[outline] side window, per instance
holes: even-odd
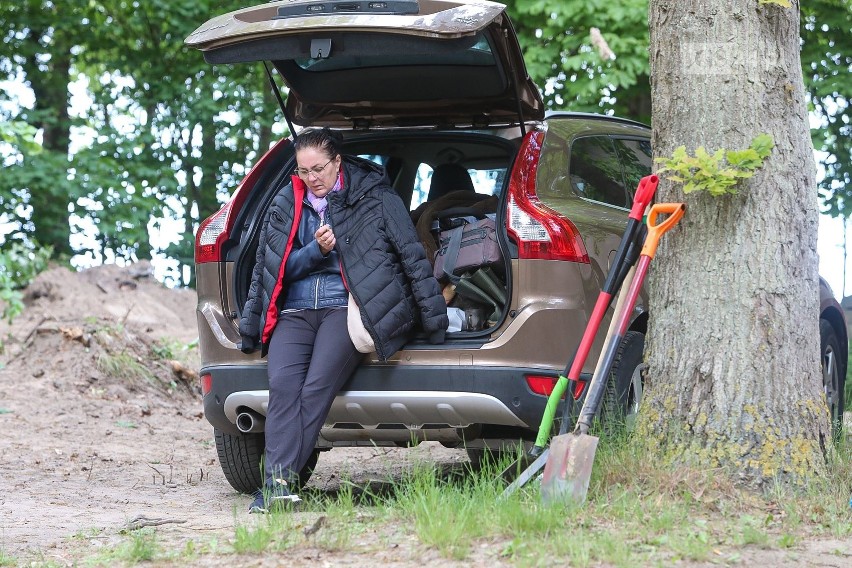
[[[614,139],[613,142],[620,156],[623,167],[625,181],[628,191],[632,196],[638,186],[639,182],[641,178],[651,174],[652,168],[652,157],[651,144],[649,140],[624,139]]]
[[[410,209],[413,210],[427,200],[428,193],[431,183],[431,178],[433,171],[432,167],[427,164],[423,163],[419,165],[417,170],[412,197],[410,204]]]
[[[365,159],[372,161],[377,164],[385,167],[388,161],[388,157],[386,156],[375,154],[359,154],[358,156]]]
[[[625,189],[622,176],[621,163],[613,143],[609,137],[603,136],[594,136],[576,139],[573,143],[571,149],[569,176],[574,192],[585,198],[621,207],[627,207],[629,199],[628,193]]]

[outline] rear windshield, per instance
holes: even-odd
[[[306,71],[320,72],[370,68],[391,67],[434,66],[458,66],[479,67],[496,65],[495,57],[485,34],[480,32],[472,46],[462,50],[439,52],[418,53],[410,51],[389,50],[380,54],[359,54],[349,55],[345,53],[334,53],[333,57],[321,58],[298,58],[293,60],[297,66]]]

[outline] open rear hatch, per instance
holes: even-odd
[[[186,38],[187,45],[202,50],[206,61],[214,64],[271,61],[289,88],[285,112],[290,120],[301,126],[327,126],[345,128],[363,128],[397,126],[475,126],[516,124],[544,118],[544,107],[540,92],[528,76],[514,30],[502,4],[480,0],[469,2],[434,0],[301,0],[273,2],[212,18]]]

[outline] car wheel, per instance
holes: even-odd
[[[233,488],[239,492],[248,494],[252,493],[261,487],[263,483],[262,460],[265,444],[264,433],[257,433],[233,435],[213,429],[219,462],[226,479]],[[307,484],[318,461],[319,451],[315,449],[312,453],[304,467],[300,472],[297,490]]]
[[[821,352],[821,365],[823,386],[830,413],[832,433],[835,437],[842,431],[843,421],[845,377],[841,375],[841,356],[840,343],[834,328],[827,320],[821,319],[820,324]]]
[[[628,331],[623,338],[618,348],[602,402],[601,415],[602,426],[607,430],[611,432],[622,426],[631,429],[635,423],[643,393],[643,383],[642,372],[644,368],[643,362],[644,334],[634,331]]]

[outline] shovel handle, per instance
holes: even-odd
[[[656,175],[649,175],[641,179],[634,197],[634,202],[629,217],[638,221],[641,221],[646,209],[652,200],[658,185],[659,179]]]
[[[560,400],[566,391],[568,386],[568,379],[564,376],[560,376],[557,381],[547,401],[545,408],[534,447],[542,449],[546,447],[550,436],[551,428],[556,412],[556,410]]]
[[[653,205],[647,219],[647,226],[648,232],[641,254],[653,259],[655,255],[659,241],[663,234],[675,226],[685,213],[686,207],[685,203],[659,203]],[[669,215],[662,222],[658,222],[658,215]]]

